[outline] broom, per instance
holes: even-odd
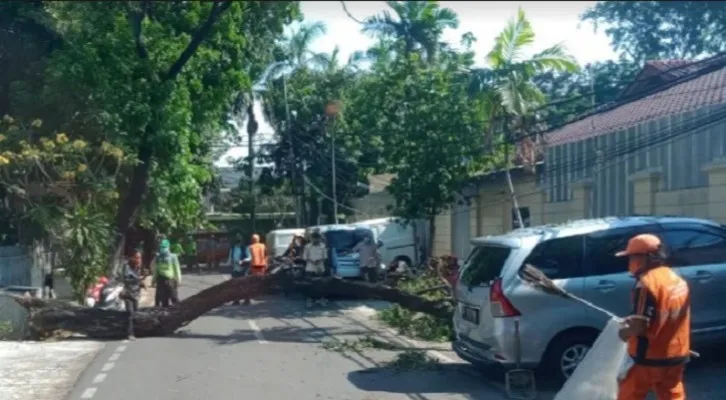
[[[611,318],[615,318],[619,321],[623,319],[611,312],[573,294],[559,287],[540,270],[537,268],[529,264],[525,264],[519,273],[520,278],[533,287],[545,293],[576,301],[594,310],[601,312]],[[700,357],[700,354],[692,350],[691,349],[690,355],[695,358]]]

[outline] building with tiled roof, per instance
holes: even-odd
[[[649,61],[616,101],[599,108],[594,112],[546,134],[545,168],[540,183],[549,203],[568,203],[575,197],[573,185],[587,184],[590,189],[587,215],[594,216],[665,213],[694,215],[719,219],[723,216],[707,212],[708,202],[703,199],[709,187],[710,165],[726,157],[726,55],[721,55],[700,61],[666,60]],[[644,181],[649,185],[648,195],[641,195],[639,191]]]

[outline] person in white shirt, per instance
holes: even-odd
[[[303,252],[303,259],[305,262],[305,273],[309,276],[323,276],[325,273],[325,263],[327,259],[327,249],[321,239],[321,234],[316,231],[311,234],[311,242],[306,245]],[[327,300],[322,296],[312,295],[306,298],[306,306],[311,308],[315,302],[323,305],[327,304]]]
[[[351,251],[359,253],[359,263],[361,271],[361,274],[367,282],[373,283],[377,282],[379,269],[381,260],[381,256],[379,251],[378,244],[374,242],[373,237],[369,234],[364,237],[364,239],[355,246]]]

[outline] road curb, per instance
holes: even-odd
[[[397,332],[391,328],[377,324],[371,323],[371,319],[377,311],[373,308],[365,306],[360,306],[354,309],[346,309],[336,302],[336,306],[342,314],[371,330],[375,332],[383,332],[401,342],[411,349],[422,350],[428,355],[438,360],[439,362],[447,364],[455,364],[461,362],[444,354],[440,351],[430,349],[430,344],[406,337]]]
[[[460,372],[471,377],[482,381],[482,383],[500,391],[505,392],[505,387],[504,383],[499,381],[486,379],[484,373],[478,370],[472,365],[464,360],[457,358],[453,358],[441,352],[446,350],[442,349],[440,351],[430,349],[430,344],[403,336],[392,328],[382,325],[382,323],[372,323],[371,319],[375,318],[378,311],[374,308],[364,305],[351,309],[342,307],[339,303],[335,303],[342,315],[375,332],[382,332],[393,337],[397,341],[412,349],[424,351],[429,356],[444,364],[467,365],[456,369]]]

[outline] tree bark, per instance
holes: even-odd
[[[282,289],[310,294],[342,295],[351,297],[382,300],[398,304],[404,308],[442,318],[451,318],[453,311],[453,304],[445,301],[432,301],[416,295],[385,286],[349,281],[331,277],[294,281],[284,275],[270,275],[266,276],[253,276],[231,279],[206,289],[167,309],[151,308],[138,310],[135,317],[135,336],[140,337],[162,336],[169,335],[209,311],[233,301],[277,292]],[[25,297],[16,297],[16,301],[29,311],[29,338],[39,340],[53,335],[59,332],[70,332],[98,339],[115,339],[124,338],[127,333],[127,313],[119,311],[108,311],[71,305],[57,301],[49,301]]]

